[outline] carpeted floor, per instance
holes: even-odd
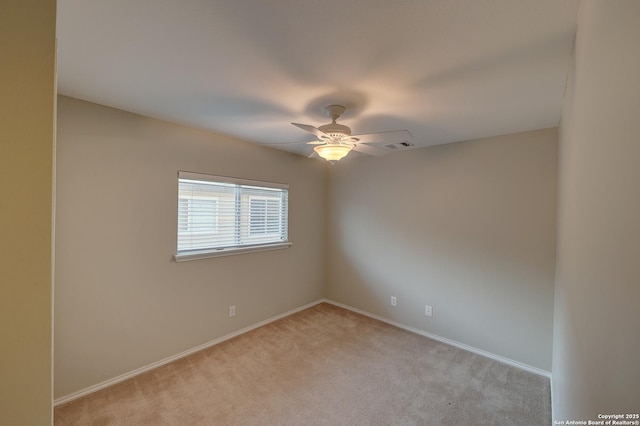
[[[360,425],[550,425],[549,383],[547,379],[412,333],[328,304],[320,304],[132,379],[56,408],[54,413],[55,425]]]

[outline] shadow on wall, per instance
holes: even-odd
[[[336,170],[331,181],[332,206],[339,206],[330,213],[331,226],[335,231],[330,243],[331,273],[329,296],[337,300],[445,337],[544,369],[550,369],[550,355],[555,245],[556,154],[557,138],[555,129],[546,130],[415,150],[375,159],[357,159]],[[424,316],[424,304],[434,306],[434,316],[428,319]],[[389,307],[390,295],[398,296],[398,308]]]

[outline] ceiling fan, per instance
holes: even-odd
[[[316,136],[319,140],[310,142],[298,142],[303,144],[316,145],[310,157],[318,155],[333,164],[343,158],[353,150],[362,153],[375,156],[386,155],[389,151],[377,146],[373,146],[369,144],[401,144],[405,146],[411,146],[412,134],[407,130],[401,130],[364,134],[352,135],[349,127],[335,122],[345,112],[345,107],[341,105],[330,105],[322,109],[333,121],[317,128],[310,125],[295,123],[290,123],[295,126]]]

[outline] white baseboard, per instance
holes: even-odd
[[[551,416],[552,424],[554,423],[553,422],[556,418],[554,410],[554,393],[553,380],[553,376],[551,373],[549,377],[550,381],[550,398]]]
[[[410,326],[399,323],[384,317],[367,312],[357,308],[328,299],[323,299],[324,302],[340,307],[389,324],[407,331],[424,336],[429,338],[491,359],[547,378],[551,379],[551,372],[535,367],[504,357],[467,345],[453,340],[430,333]]]
[[[324,298],[310,303],[251,325],[221,337],[174,355],[123,374],[113,378],[72,393],[54,400],[53,406],[61,405],[95,392],[129,379],[197,352],[218,344],[245,333],[303,310],[321,303],[325,301]]]
[[[197,352],[213,346],[240,335],[308,308],[324,302],[343,308],[417,334],[472,352],[511,366],[546,377],[551,378],[550,372],[525,364],[449,339],[406,325],[396,322],[384,317],[367,312],[351,306],[328,299],[321,299],[251,325],[177,354],[152,363],[102,382],[54,400],[53,406],[61,405],[137,376],[144,373]]]

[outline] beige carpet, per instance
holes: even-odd
[[[549,380],[497,362],[426,338],[328,304],[321,304],[147,373],[55,409],[55,425],[470,425],[550,425]]]

